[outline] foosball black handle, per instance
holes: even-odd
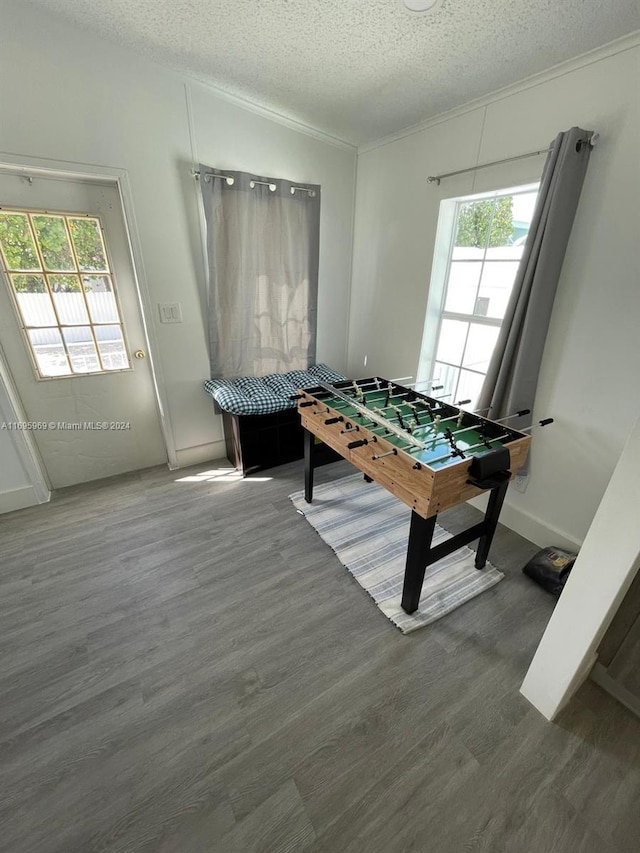
[[[492,476],[481,480],[477,479],[468,479],[466,482],[471,485],[483,490],[487,490],[495,488],[503,484],[507,480],[511,478],[511,471],[503,471],[501,472],[497,472]]]
[[[326,420],[324,421],[325,425],[330,425],[336,423],[345,421],[343,416],[336,416],[338,417],[333,417]]]
[[[347,444],[347,448],[351,450],[368,444],[368,440],[366,439],[361,439],[363,440],[359,440],[351,442]]]
[[[304,407],[308,407],[314,405],[315,401],[305,401],[307,402],[300,403],[299,406],[300,408]]]
[[[542,420],[540,420],[538,425],[540,426],[544,426],[554,422],[554,418],[547,418]]]

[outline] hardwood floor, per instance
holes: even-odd
[[[0,852],[7,853],[392,853],[637,853],[640,836],[640,722],[591,682],[586,684],[555,726],[547,723],[517,691],[553,607],[553,600],[519,571],[537,548],[501,526],[489,559],[508,576],[502,583],[439,622],[405,638],[379,612],[305,520],[295,512],[287,496],[302,486],[302,464],[295,462],[244,480],[214,472],[216,464],[175,472],[157,468],[58,492],[50,505],[0,516]],[[440,516],[453,533],[478,513],[465,505]],[[351,471],[345,462],[317,471],[318,483]]]

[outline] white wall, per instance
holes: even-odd
[[[14,426],[25,419],[14,407],[13,400],[3,377],[0,373],[0,514],[46,502],[49,498],[48,486],[39,475],[38,463],[34,461],[35,447],[29,435]]]
[[[0,513],[33,505],[37,502],[27,473],[18,455],[16,440],[20,440],[21,436],[14,435],[5,425],[12,422],[12,416],[4,413],[10,410],[4,395],[4,389],[0,386]]]
[[[554,718],[586,676],[596,660],[596,651],[636,574],[640,563],[640,536],[638,532],[638,509],[640,505],[640,419],[630,435],[609,483],[569,578],[547,627],[520,690],[549,720]]]
[[[350,376],[378,372],[392,377],[415,374],[418,362],[440,199],[538,180],[544,160],[535,158],[443,181],[440,187],[426,184],[426,176],[545,148],[558,132],[575,125],[600,132],[600,140],[592,155],[559,286],[540,376],[535,415],[555,417],[556,423],[534,435],[530,481],[525,495],[511,489],[502,520],[540,545],[581,543],[640,408],[638,377],[640,373],[640,303],[637,200],[639,196],[638,42],[621,44],[618,52],[573,65],[570,70],[543,77],[428,125],[414,133],[359,154],[348,366]]]
[[[318,358],[343,371],[346,366],[347,331],[356,150],[298,130],[249,111],[218,96],[215,91],[37,11],[9,0],[3,7],[0,29],[0,155],[88,164],[128,171],[146,280],[153,305],[148,320],[154,325],[159,347],[154,357],[161,362],[168,411],[179,460],[183,464],[224,454],[221,419],[213,415],[211,400],[201,388],[209,373],[204,319],[202,310],[204,277],[196,181],[190,176],[194,154],[209,165],[322,184],[318,325]],[[155,303],[181,301],[184,322],[180,325],[160,325]],[[187,106],[188,94],[192,101],[192,135]]]

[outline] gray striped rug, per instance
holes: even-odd
[[[382,612],[405,634],[430,624],[499,582],[505,576],[489,564],[481,572],[474,568],[474,551],[464,547],[427,568],[419,608],[414,614],[407,615],[400,607],[411,510],[376,483],[366,483],[359,473],[334,482],[316,486],[312,504],[306,504],[303,490],[290,495],[293,504],[306,518],[362,587],[368,592]],[[449,535],[437,524],[432,543],[437,544]]]

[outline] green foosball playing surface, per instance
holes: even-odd
[[[388,442],[410,454],[412,458],[432,468],[440,468],[457,462],[464,458],[459,455],[452,456],[452,446],[444,434],[448,428],[454,434],[455,446],[469,458],[476,454],[502,447],[504,442],[487,436],[486,428],[489,423],[470,412],[464,412],[462,420],[458,427],[459,408],[446,405],[442,407],[442,420],[437,426],[429,412],[429,405],[438,406],[438,401],[418,396],[408,405],[405,395],[393,394],[388,395],[386,390],[375,389],[362,391],[359,397],[349,393],[350,387],[339,388],[341,393],[354,397],[354,402],[387,420],[391,425],[401,428],[426,445],[423,449],[408,445],[406,440],[380,425],[367,420],[367,415],[356,406],[330,394],[322,397],[322,402],[356,425],[362,425],[370,432],[383,438]]]

